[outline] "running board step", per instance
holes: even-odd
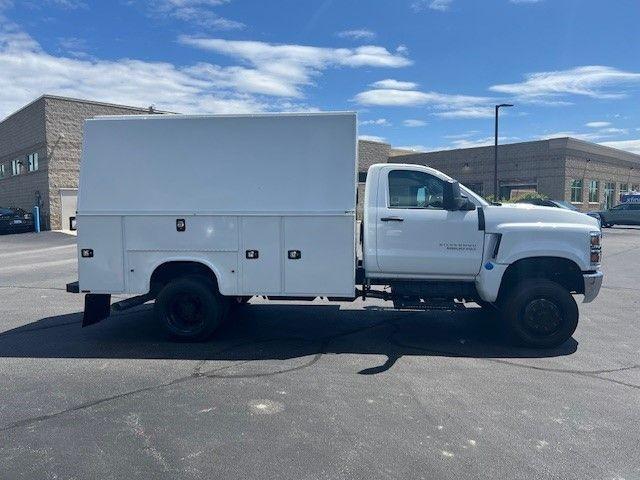
[[[426,311],[430,310],[447,311],[456,311],[465,310],[466,306],[462,303],[447,301],[435,301],[431,300],[419,302],[409,300],[405,301],[401,299],[394,299],[393,301],[395,309],[410,310],[415,310]]]

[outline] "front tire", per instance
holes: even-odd
[[[513,289],[504,301],[502,310],[504,318],[513,336],[518,343],[535,348],[549,348],[556,347],[564,343],[573,335],[578,323],[579,314],[577,305],[572,295],[561,285],[545,279],[535,279],[522,282]]]
[[[154,307],[154,313],[168,336],[174,339],[182,341],[203,341],[209,338],[222,323],[227,313],[228,306],[226,300],[218,293],[214,282],[203,276],[197,274],[178,278],[165,285],[157,296]]]

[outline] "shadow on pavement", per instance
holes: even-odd
[[[384,354],[388,359],[383,365],[363,370],[360,374],[375,374],[389,369],[402,355],[489,358],[536,358],[569,355],[577,350],[577,342],[572,339],[556,349],[538,350],[514,347],[504,338],[497,322],[479,309],[472,308],[458,313],[434,312],[401,312],[372,307],[355,310],[340,309],[340,305],[250,304],[239,309],[236,314],[210,341],[203,343],[176,343],[164,338],[153,317],[151,305],[145,305],[110,318],[96,325],[84,329],[80,327],[81,313],[46,318],[0,334],[0,357],[135,359],[169,359],[237,361],[288,360],[325,354]]]

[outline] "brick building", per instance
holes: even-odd
[[[82,139],[83,120],[99,115],[147,114],[149,109],[137,108],[47,95],[43,95],[0,122],[0,206],[22,208],[30,212],[35,205],[40,206],[42,227],[46,229],[68,229],[69,218],[75,214],[79,167]]]
[[[582,211],[594,210],[617,204],[621,194],[633,190],[638,191],[640,187],[640,155],[571,138],[557,138],[553,139],[500,145],[498,153],[499,198],[510,199],[519,192],[534,191],[545,194],[551,199],[570,201]],[[422,153],[391,152],[389,161],[401,163],[414,163],[427,165],[442,171],[458,180],[483,196],[493,195],[494,167],[494,146],[481,147]]]

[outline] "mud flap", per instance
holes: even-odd
[[[105,319],[110,315],[111,301],[111,294],[85,294],[84,316],[83,314],[82,328],[99,322]]]

